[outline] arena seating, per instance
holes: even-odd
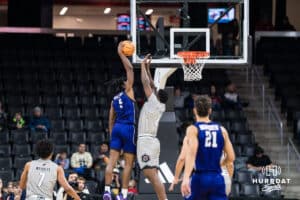
[[[0,161],[0,175],[5,182],[19,178],[22,167],[25,162],[34,158],[34,145],[37,140],[47,137],[55,143],[55,153],[65,151],[70,155],[77,146],[78,142],[86,142],[89,150],[93,152],[101,142],[109,139],[106,132],[109,103],[112,96],[111,89],[107,84],[111,79],[121,76],[123,71],[115,50],[119,41],[124,39],[124,37],[101,36],[81,39],[76,37],[66,39],[49,35],[13,34],[0,34],[0,99],[11,117],[15,112],[21,111],[27,122],[33,107],[37,105],[42,107],[46,116],[51,120],[51,130],[47,133],[42,132],[30,133],[27,129],[18,131],[5,129],[0,134],[0,141],[1,145],[0,152],[1,156]],[[243,195],[251,197],[260,195],[259,190],[251,184],[251,174],[245,170],[245,159],[253,154],[255,139],[247,124],[247,120],[242,110],[223,108],[213,112],[212,119],[221,123],[227,128],[235,148],[239,164],[234,177],[233,197]],[[196,94],[209,94],[211,84],[216,85],[220,94],[224,94],[224,87],[229,81],[225,70],[219,69],[204,70],[203,75],[204,79],[199,82],[188,83],[183,81],[182,71],[177,71],[168,81],[168,85],[182,85],[184,89]],[[192,120],[191,109],[185,108],[181,120],[186,121]],[[142,96],[143,92],[137,87],[137,96]],[[136,79],[139,83],[139,75],[137,71]]]
[[[264,64],[264,71],[266,75],[270,77],[270,82],[271,86],[275,88],[275,94],[277,99],[281,101],[281,111],[286,114],[288,123],[293,124],[294,128],[294,137],[300,142],[300,131],[299,126],[300,114],[300,92],[298,88],[300,84],[300,78],[299,80],[300,73],[299,62],[300,42],[299,38],[262,38],[258,44],[256,53],[257,57],[257,64]]]

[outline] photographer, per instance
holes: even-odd
[[[81,177],[78,177],[76,182],[70,183],[70,184],[74,189],[78,195],[79,195],[81,199],[86,199],[90,198],[88,196],[89,192],[87,188],[85,186],[85,182],[86,182],[85,178]],[[67,195],[65,195],[64,200],[73,200],[73,198]]]
[[[114,168],[113,171],[112,181],[111,185],[111,189],[112,193],[116,196],[119,194],[121,187],[120,172],[121,171],[117,168]]]

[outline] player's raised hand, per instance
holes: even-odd
[[[124,45],[122,40],[120,43],[119,41],[118,48],[118,53],[119,55],[123,55],[122,49]]]
[[[142,66],[145,66],[151,63],[148,63],[152,61],[151,60],[150,57],[151,59],[151,54],[147,54],[143,60],[142,62]],[[149,61],[149,60],[150,60],[150,61]]]
[[[187,198],[191,195],[190,180],[188,179],[184,179],[181,186],[181,193],[183,197]]]

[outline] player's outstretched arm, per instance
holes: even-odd
[[[153,91],[151,87],[150,81],[147,71],[146,67],[147,69],[147,61],[150,57],[150,54],[148,54],[144,59],[141,64],[141,81],[143,85],[144,91],[147,98],[149,98],[151,95]]]
[[[76,200],[80,200],[80,198],[76,192],[74,190],[69,184],[65,178],[64,169],[63,171],[62,167],[58,166],[57,171],[57,176],[59,184],[63,187],[65,192],[74,199]]]
[[[113,107],[111,103],[111,105],[109,115],[109,128],[108,126],[109,130],[110,135],[112,133],[112,129],[115,121],[116,115]]]
[[[26,186],[28,174],[30,166],[30,163],[32,162],[27,162],[25,165],[25,166],[20,179],[20,187],[22,190],[26,189]]]
[[[150,81],[150,85],[153,90],[155,90],[155,86],[153,78],[151,74],[150,67],[152,59],[151,54],[149,58],[146,62],[146,68],[148,76]]]
[[[169,188],[169,191],[173,191],[174,190],[174,186],[180,181],[180,178],[179,178],[182,172],[184,165],[187,152],[187,137],[185,137],[183,141],[183,143],[181,151],[176,163],[174,179],[172,183]]]
[[[198,132],[196,127],[192,125],[187,128],[186,138],[187,136],[187,152],[185,162],[185,167],[183,181],[181,187],[181,192],[184,197],[188,197],[191,193],[190,184],[190,176],[194,167],[195,160],[198,147]]]
[[[233,177],[234,169],[234,165],[235,155],[233,147],[229,137],[228,134],[227,130],[223,127],[221,127],[222,132],[224,139],[224,149],[223,149],[226,155],[226,156],[223,162],[223,165],[226,166],[226,167],[231,178]]]
[[[129,59],[123,54],[122,49],[123,46],[123,42],[120,42],[118,46],[118,51],[119,57],[120,57],[124,67],[126,71],[127,80],[126,91],[128,91],[132,90],[134,82],[134,69]]]

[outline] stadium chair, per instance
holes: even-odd
[[[45,83],[41,83],[41,85],[40,92],[45,96],[51,95],[52,96],[57,95],[59,93],[57,85],[57,82],[55,80],[51,81],[51,80]]]
[[[66,123],[66,129],[71,132],[73,131],[77,132],[83,130],[83,124],[82,120],[68,120]]]
[[[10,139],[10,137],[9,132],[3,131],[1,132],[0,133],[0,145],[7,144],[9,143]]]
[[[103,126],[101,121],[99,120],[94,120],[92,121],[86,121],[86,126],[85,126],[87,131],[90,132],[99,132],[103,131]]]
[[[29,142],[29,138],[28,133],[26,130],[15,130],[11,131],[11,142],[13,142],[15,144],[27,144]]]
[[[48,138],[47,133],[43,132],[34,132],[36,133],[31,133],[30,136],[30,142],[33,144],[37,143],[39,140],[47,139]]]
[[[211,115],[210,114],[210,118],[214,121],[224,121],[225,118],[224,113],[223,111],[213,111]]]
[[[32,106],[36,105],[40,105],[41,103],[41,97],[39,96],[35,96],[37,95],[32,96],[26,95],[24,101],[25,104],[28,105],[32,105]]]
[[[237,133],[244,133],[248,131],[248,128],[246,123],[244,122],[233,122],[232,121],[231,126],[230,128],[232,132]]]
[[[1,146],[0,144],[0,157],[10,157],[11,155],[11,149],[10,145],[6,144],[2,144]]]
[[[12,159],[9,157],[0,157],[0,171],[10,170],[13,166],[12,163]]]
[[[236,140],[236,135],[234,134],[229,134],[229,139],[230,137],[231,142],[233,145],[237,143]]]
[[[50,119],[61,119],[62,117],[62,111],[61,106],[60,108],[57,104],[56,106],[46,106],[45,111],[45,115]]]
[[[237,145],[233,146],[235,153],[235,154],[237,157],[242,155],[242,147],[240,145]]]
[[[76,89],[77,93],[80,95],[88,95],[93,93],[93,89],[90,83],[83,83],[79,85],[78,85]]]
[[[90,194],[94,194],[98,192],[98,183],[95,181],[94,181],[89,180],[85,182],[85,184],[90,193]]]
[[[26,156],[28,157],[17,157],[14,159],[14,163],[13,168],[17,170],[18,169],[23,169],[25,165],[27,162],[32,160],[32,157]]]
[[[241,187],[241,194],[247,197],[258,198],[260,195],[259,185],[247,184],[242,184]]]
[[[99,114],[98,109],[97,107],[85,107],[82,109],[81,116],[84,119],[95,119],[99,118]]]
[[[248,157],[249,157],[254,155],[255,147],[254,145],[246,145],[248,146],[243,146],[242,155]]]
[[[15,156],[16,157],[24,157],[31,156],[32,152],[31,151],[30,145],[25,144],[23,145],[14,145],[13,148],[13,153]]]
[[[238,171],[236,175],[237,175],[236,178],[239,183],[252,183],[252,177],[251,172],[247,171]]]
[[[3,171],[0,170],[0,176],[3,182],[3,186],[6,186],[8,182],[12,181],[13,179],[14,181],[14,172],[9,170]],[[1,165],[0,167],[1,169]]]
[[[68,155],[70,155],[70,149],[69,145],[56,145],[54,146],[54,150],[55,156],[57,153],[66,152],[67,152]]]
[[[239,143],[241,145],[245,145],[249,144],[249,145],[253,144],[253,135],[251,134],[237,134],[237,143]]]
[[[240,195],[240,187],[238,183],[233,183],[231,187],[231,190],[230,197],[234,198],[235,197],[239,197]]]
[[[75,95],[76,92],[75,87],[73,83],[63,83],[61,86],[60,84],[59,91],[62,96],[66,96]],[[68,76],[62,76],[64,77],[60,80],[66,80]],[[71,76],[70,79],[72,79]]]
[[[51,131],[58,131],[60,132],[65,130],[65,125],[64,120],[51,120],[51,127],[52,125]]]
[[[69,119],[75,119],[75,120],[80,118],[80,111],[78,107],[76,106],[67,106],[69,107],[65,107],[63,110],[63,116],[66,120]]]
[[[57,132],[53,131],[55,132],[51,132],[50,136],[50,140],[53,141],[54,144],[62,145],[66,145],[68,140],[67,133],[65,132]]]
[[[23,97],[19,95],[8,95],[7,97],[6,95],[5,102],[5,103],[8,107],[19,106],[23,105]]]
[[[237,110],[226,110],[225,113],[225,117],[227,120],[234,121],[245,121],[245,118],[242,112],[243,111]]]
[[[71,144],[75,144],[86,143],[86,134],[83,132],[73,132],[69,133],[69,141]]]
[[[107,109],[108,107],[105,108],[105,109],[102,107],[99,112],[99,116],[102,118],[107,119],[107,116],[109,116],[109,110]]]
[[[79,104],[81,104],[83,106],[90,105],[94,105],[95,103],[95,97],[90,95],[86,95],[84,96],[80,96],[79,100]]]
[[[97,145],[101,144],[104,140],[105,142],[105,133],[103,132],[89,132],[88,135],[88,140],[90,144],[95,144]]]
[[[61,102],[59,97],[57,96],[51,96],[45,95],[47,96],[44,96],[42,100],[42,104],[47,108],[47,107],[49,108],[53,108],[51,107],[55,108],[55,107],[57,108],[60,104]]]
[[[66,109],[66,107],[70,107],[70,108],[74,107],[78,105],[78,98],[74,95],[70,96],[63,96],[62,99],[62,103],[64,106],[65,104],[64,109]]]
[[[298,140],[299,142],[300,140],[300,120],[299,118],[296,124],[296,127],[294,133],[294,138]]]
[[[96,103],[100,105],[101,108],[105,108],[109,106],[108,105],[107,97],[101,96],[97,98],[96,99]]]

